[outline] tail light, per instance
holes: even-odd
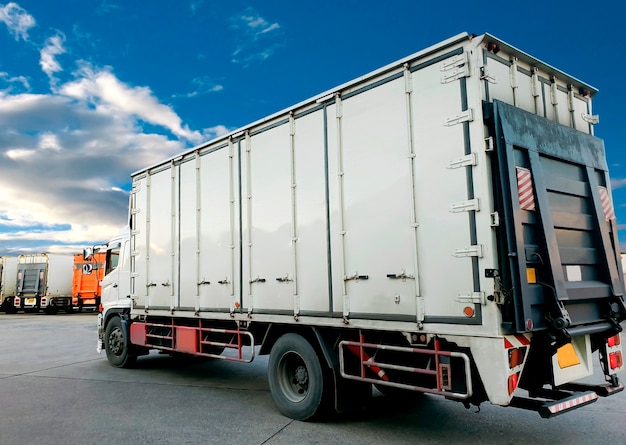
[[[620,352],[609,353],[609,364],[612,370],[613,369],[617,369],[622,367],[623,366],[623,362],[622,353]]]
[[[620,371],[624,368],[622,347],[620,334],[610,337],[606,341],[606,347],[603,361],[607,375],[613,375]]]
[[[515,348],[508,351],[509,357],[509,366],[511,370],[523,364],[526,352],[527,347],[523,347],[519,348]]]
[[[515,373],[511,375],[510,375],[508,379],[508,392],[509,396],[513,394],[513,393],[516,389],[518,385],[518,377],[519,373]]]
[[[607,340],[607,344],[609,347],[613,347],[618,346],[621,344],[621,338],[620,334],[614,335],[616,336],[611,337]]]

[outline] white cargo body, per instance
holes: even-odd
[[[102,282],[104,311],[100,318],[100,337],[113,364],[123,366],[145,347],[221,357],[214,352],[234,345],[261,345],[261,353],[271,353],[269,375],[273,397],[282,413],[301,419],[316,415],[323,405],[301,381],[291,388],[288,355],[307,356],[300,337],[314,350],[323,369],[331,369],[335,405],[340,408],[348,383],[439,394],[468,403],[489,402],[533,409],[548,417],[624,389],[615,375],[622,367],[619,322],[624,319],[623,283],[617,251],[616,228],[603,142],[593,136],[591,101],[595,89],[487,34],[479,37],[462,34],[133,175],[130,214],[130,237],[122,237],[109,244],[109,253],[120,260]],[[572,381],[593,375],[592,354],[599,349],[610,384],[585,387]],[[515,392],[518,386],[531,393],[527,398]],[[112,318],[119,324],[106,329]]]
[[[60,309],[71,310],[72,281],[73,267],[73,255],[44,253],[42,254],[23,254],[18,257],[17,266],[17,290],[12,310],[38,311],[42,309],[49,313],[55,313]]]
[[[5,256],[0,258],[0,305],[2,310],[5,310],[13,305],[12,300],[16,294],[17,284],[17,257]]]

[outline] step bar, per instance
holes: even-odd
[[[528,393],[530,397],[523,397],[515,396],[511,401],[510,406],[538,412],[542,418],[551,418],[556,416],[590,404],[596,402],[599,397],[607,397],[620,392],[624,390],[624,384],[620,382],[615,386],[609,383],[596,385],[578,383],[574,383],[561,386],[559,389],[542,389]]]

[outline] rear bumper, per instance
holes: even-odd
[[[45,306],[60,308],[66,308],[71,307],[72,303],[72,301],[71,297],[51,297],[47,299],[47,304],[43,305],[42,303],[42,307],[47,307]],[[43,304],[43,301],[46,299],[42,299],[42,302]]]
[[[596,402],[599,397],[607,397],[618,393],[624,390],[624,384],[617,380],[617,385],[607,384],[596,385],[575,383],[564,385],[557,390],[544,389],[529,395],[533,398],[518,397],[514,397],[511,402],[511,406],[538,412],[542,418],[550,418]]]

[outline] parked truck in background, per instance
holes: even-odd
[[[617,373],[623,369],[620,323],[626,316],[619,246],[603,141],[593,136],[592,98],[596,89],[492,36],[462,34],[132,175],[128,230],[108,243],[98,328],[98,351],[104,348],[111,365],[125,368],[151,349],[245,362],[269,353],[268,380],[277,409],[291,418],[305,420],[331,409],[342,410],[352,401],[372,394],[372,384],[385,394],[425,392],[476,406],[484,402],[533,410],[550,418],[624,390]],[[598,354],[602,370],[594,377],[593,357]]]
[[[70,312],[72,308],[72,275],[73,259],[72,255],[44,253],[42,254],[27,254],[19,255],[17,262],[17,285],[16,294],[13,300],[13,304],[7,308],[7,312],[15,312],[21,310],[28,312],[36,312],[43,309],[46,313],[55,313],[62,309]]]
[[[0,310],[6,311],[13,306],[13,299],[16,295],[17,283],[17,257],[5,256],[0,258]]]
[[[106,252],[95,252],[91,251],[88,255],[80,254],[75,254],[74,258],[72,288],[72,306],[80,312],[84,309],[96,309],[100,303],[101,293],[101,281],[104,275],[104,263]]]

